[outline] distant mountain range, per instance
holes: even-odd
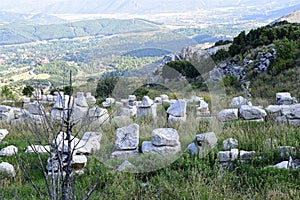
[[[125,13],[136,14],[155,13],[178,12],[188,12],[201,9],[224,8],[228,7],[235,8],[243,8],[245,13],[237,13],[242,15],[250,11],[259,11],[268,12],[293,6],[299,4],[298,0],[287,0],[283,1],[279,0],[214,0],[207,1],[203,0],[41,0],[1,0],[0,11],[4,11],[20,13],[35,13],[58,14],[84,14]]]

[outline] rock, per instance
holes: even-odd
[[[231,161],[233,161],[237,159],[238,159],[239,154],[239,150],[237,149],[232,149],[230,150],[231,156]]]
[[[190,144],[189,144],[187,148],[187,149],[190,153],[194,155],[198,155],[198,152],[199,150],[196,144],[194,142]]]
[[[168,124],[170,124],[172,126],[176,125],[180,125],[186,122],[186,116],[182,117],[176,117],[172,115],[169,115],[168,120]]]
[[[149,96],[144,96],[141,103],[138,104],[138,108],[144,108],[147,107],[145,108],[151,107],[154,103],[155,102],[148,97]]]
[[[113,98],[106,98],[106,102],[111,105],[115,103],[115,99]]]
[[[71,97],[68,95],[60,95],[56,97],[55,103],[53,107],[53,109],[66,110],[69,108],[70,110],[73,107],[74,103],[74,99],[71,95]]]
[[[270,105],[266,107],[265,110],[267,111],[268,115],[275,117],[281,116],[282,112],[281,113],[282,107],[279,105]]]
[[[206,103],[203,99],[202,97],[194,96],[193,96],[187,101],[192,102],[200,102],[201,105],[201,102],[199,101],[204,101]]]
[[[218,153],[219,161],[222,162],[227,162],[231,161],[231,152],[229,151],[219,151]]]
[[[222,78],[222,74],[218,68],[217,68],[213,69],[213,70],[209,72],[209,76],[212,83],[215,83],[221,80]]]
[[[2,120],[8,122],[9,122],[14,119],[14,113],[13,109],[11,109],[7,112],[0,112],[0,120]]]
[[[88,107],[76,106],[74,106],[72,110],[72,117],[71,115],[72,122],[76,124],[80,122],[87,117],[88,109]],[[67,114],[63,117],[67,118]]]
[[[297,100],[293,97],[290,96],[292,95],[288,92],[282,92],[280,93],[276,93],[276,101],[278,105],[289,105],[297,103]]]
[[[116,130],[115,145],[115,150],[133,150],[138,148],[139,140],[139,125],[137,124],[132,124],[130,125],[125,127],[119,128]]]
[[[230,104],[230,108],[239,108],[243,105],[248,105],[248,100],[241,96],[233,98]]]
[[[223,150],[229,150],[237,148],[238,144],[238,140],[231,138],[229,138],[223,141]]]
[[[12,177],[14,177],[16,175],[15,170],[13,166],[13,165],[10,164],[6,162],[1,162],[0,165],[0,171],[1,173],[5,173]]]
[[[218,114],[217,117],[220,121],[225,122],[234,120],[238,120],[238,109],[223,109],[225,110],[221,110]]]
[[[180,144],[179,140],[179,136],[178,132],[174,129],[170,128],[160,128],[152,131],[152,144],[156,146],[176,146]]]
[[[169,97],[167,95],[163,94],[161,95],[160,96],[161,100],[164,101],[168,101],[169,99]]]
[[[212,148],[216,146],[217,144],[217,138],[214,132],[209,132],[207,133],[199,134],[195,136],[194,140],[198,146],[205,148],[206,145],[207,147],[207,145]]]
[[[12,109],[11,108],[10,106],[0,105],[0,113],[8,112]]]
[[[162,100],[161,97],[155,97],[154,102],[157,104],[162,104]]]
[[[133,123],[133,120],[128,116],[124,116],[125,115],[121,116],[114,116],[111,121],[111,122],[115,127],[120,128],[120,127],[127,126]]]
[[[124,116],[133,117],[137,115],[137,109],[135,106],[132,108],[121,108],[117,111],[117,115]],[[148,109],[147,107],[146,109]],[[143,113],[142,111],[141,113]]]
[[[102,117],[107,115],[108,114],[108,110],[106,109],[101,108],[96,106],[97,107],[93,107],[88,110],[88,116],[91,117]]]
[[[128,98],[129,101],[136,101],[137,99],[135,95],[129,95]]]
[[[128,171],[135,170],[135,166],[127,160],[126,160],[116,169],[119,171]]]
[[[76,171],[78,170],[82,170],[86,165],[87,161],[87,157],[84,155],[73,155],[71,163],[72,169]]]
[[[15,155],[18,151],[18,148],[16,146],[12,145],[8,146],[0,150],[0,156],[11,156]]]
[[[31,145],[27,147],[25,151],[25,153],[48,153],[52,150],[51,149],[50,145],[45,146],[39,145]]]
[[[8,136],[8,132],[9,133],[7,129],[0,129],[0,143],[6,136],[7,134]]]
[[[287,114],[286,115],[288,119],[300,119],[300,104],[293,104],[295,105],[291,105],[289,109],[290,112]],[[284,111],[283,112],[284,114]]]
[[[140,103],[137,107],[137,114],[136,112],[137,118],[145,117],[149,117],[153,119],[156,119],[157,116],[156,107],[157,109],[156,104],[152,104],[150,107],[146,107],[144,104],[142,107]]]
[[[248,161],[252,159],[253,159],[255,152],[256,151],[245,151],[241,150],[240,153],[240,159],[243,161]]]
[[[273,167],[281,169],[288,169],[289,167],[289,161],[283,161],[279,163],[273,166]]]
[[[295,147],[289,146],[279,146],[280,158],[283,159],[289,159],[290,156],[296,156],[297,152]]]
[[[63,119],[64,115],[65,112],[63,110],[54,108],[51,110],[51,119],[54,121],[59,121]]]
[[[98,132],[86,132],[82,137],[80,143],[84,146],[78,146],[78,149],[76,150],[76,154],[91,154],[99,150],[100,150],[100,144],[102,136],[102,133]]]
[[[23,103],[26,104],[30,103],[30,98],[28,97],[24,97],[23,99]],[[1,110],[1,109],[0,108],[0,110]]]
[[[186,114],[186,101],[182,100],[177,100],[173,105],[172,103],[168,109],[167,108],[167,113],[175,117],[184,117]]]
[[[138,156],[139,154],[139,153],[138,149],[134,149],[136,150],[128,150],[116,151],[112,152],[111,156],[109,156],[113,159],[127,159]]]
[[[151,153],[163,155],[166,154],[175,154],[181,151],[181,147],[180,145],[174,146],[157,146],[153,145],[151,141],[144,141],[142,144],[142,152],[145,153]]]
[[[96,103],[96,98],[95,97],[90,94],[92,93],[87,93],[86,96],[86,101],[89,107],[94,106]]]
[[[88,105],[86,101],[86,99],[83,92],[77,92],[77,98],[75,98],[75,104],[80,107],[86,107],[84,108],[88,107]]]
[[[206,102],[202,99],[200,99],[199,104],[199,109],[201,110],[205,110],[203,111],[209,110],[209,106],[207,102]]]
[[[66,139],[67,135],[66,133],[62,132],[60,132],[55,139],[54,138],[52,144],[54,145],[55,149],[56,149],[61,152],[68,152],[68,140]],[[73,136],[70,137],[71,141],[71,147],[69,147],[73,150],[74,148],[78,148],[84,146],[84,144],[79,140],[81,139],[76,138]]]
[[[261,119],[267,116],[267,115],[266,111],[256,106],[254,106],[242,105],[240,109],[240,114],[243,119],[248,120],[257,119]]]

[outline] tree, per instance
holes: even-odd
[[[3,86],[1,89],[1,93],[0,91],[1,97],[4,97],[6,99],[15,99],[15,97],[13,93],[8,86]]]
[[[32,148],[37,158],[35,165],[38,165],[42,173],[44,182],[44,187],[40,188],[35,184],[33,176],[31,173],[31,167],[25,168],[27,161],[19,157],[18,158],[19,165],[27,179],[29,179],[33,186],[37,194],[40,199],[48,199],[53,200],[62,199],[64,200],[75,199],[75,194],[79,192],[82,194],[82,188],[77,188],[77,178],[76,174],[73,174],[73,168],[72,161],[78,148],[82,147],[82,143],[80,139],[78,141],[74,139],[79,137],[79,131],[84,129],[86,125],[85,123],[80,124],[80,127],[75,128],[76,123],[73,118],[74,106],[74,101],[72,97],[72,89],[70,89],[67,97],[65,94],[59,93],[61,100],[62,107],[61,114],[61,120],[58,122],[54,122],[46,113],[46,111],[42,105],[38,105],[41,115],[41,119],[38,123],[29,119],[26,124],[32,134],[31,136],[23,138],[28,140],[28,143]],[[49,157],[47,163],[52,168],[48,169],[50,173],[49,175],[46,170],[43,156],[39,154],[37,150],[34,146],[37,142],[39,145],[46,144],[51,146],[51,150],[46,150]],[[88,192],[84,195],[83,199],[88,199],[98,186],[100,181],[100,176],[97,176],[95,182],[89,187]],[[71,71],[70,73],[70,79],[69,88],[72,88],[72,82]]]
[[[30,97],[32,96],[32,91],[33,93],[34,89],[32,86],[28,85],[27,85],[23,88],[22,93],[24,95]]]
[[[118,81],[118,77],[112,76],[106,76],[104,77],[99,79],[97,84],[96,93],[96,97],[99,98],[105,98],[109,97],[112,93],[114,89],[114,88]]]

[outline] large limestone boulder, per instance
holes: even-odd
[[[68,152],[68,145],[67,134],[64,132],[60,132],[57,136],[57,137],[53,139],[52,143],[57,150],[61,152]],[[71,142],[70,147],[72,150],[76,150],[85,145],[81,142],[80,139],[77,138],[73,136],[70,137]]]
[[[86,101],[89,106],[94,106],[96,103],[96,98],[95,97],[90,94],[92,93],[86,93]]]
[[[83,170],[87,163],[87,157],[84,155],[73,155],[71,163],[72,169],[76,171],[81,170]]]
[[[168,124],[172,125],[170,126],[176,125],[180,125],[186,122],[186,116],[180,117],[176,117],[172,115],[171,114],[168,118]]]
[[[175,103],[171,104],[169,108],[168,107],[167,112],[170,116],[171,115],[175,117],[184,117],[186,114],[186,106],[187,104],[185,100],[177,100]]]
[[[151,107],[154,103],[154,101],[147,96],[144,96],[142,100],[138,105],[138,107]]]
[[[289,105],[297,103],[297,101],[295,97],[291,97],[291,94],[288,92],[279,92],[281,93],[276,93],[276,103],[279,105]]]
[[[8,132],[9,133],[7,129],[0,129],[0,143],[6,136],[7,134],[8,136]]]
[[[217,138],[214,132],[206,132],[208,133],[199,134],[195,136],[194,141],[195,141],[197,145],[204,147],[208,145],[210,147],[215,147],[217,144]]]
[[[240,115],[243,119],[247,120],[258,119],[262,119],[267,116],[267,114],[265,110],[259,107],[255,106],[242,105],[240,109]]]
[[[215,133],[211,132],[206,133],[195,135],[194,141],[192,143],[188,145],[187,149],[191,154],[203,156],[207,153],[217,145],[217,139]]]
[[[0,172],[3,173],[7,174],[12,177],[14,177],[16,175],[15,170],[13,166],[13,165],[10,164],[6,162],[1,162],[0,165]]]
[[[111,152],[113,153],[111,154],[110,158],[115,159],[127,159],[138,156],[139,154],[138,148],[134,150],[123,150]]]
[[[27,147],[25,151],[25,153],[48,153],[52,150],[51,149],[50,145],[43,146],[41,145],[31,145]]]
[[[102,133],[98,132],[86,132],[82,137],[80,143],[80,144],[84,146],[79,146],[77,150],[76,149],[76,154],[92,154],[92,153],[97,151],[100,150],[100,144],[102,136]]]
[[[176,146],[180,144],[179,140],[179,136],[178,132],[174,129],[170,128],[161,128],[153,130],[152,135],[152,144],[156,146]]]
[[[77,96],[75,99],[75,104],[80,107],[88,107],[88,104],[85,97],[83,92],[79,92],[78,91]]]
[[[37,102],[32,102],[34,103],[29,103],[28,106],[28,110],[30,114],[37,115],[43,115],[44,113],[44,107],[40,104]]]
[[[243,98],[245,97],[240,96],[238,97],[233,98],[230,104],[230,108],[239,108],[243,105],[248,105],[248,103],[247,99]]]
[[[225,122],[234,120],[238,120],[238,109],[223,109],[225,110],[221,110],[218,114],[217,116],[220,121]]]
[[[69,108],[71,109],[74,105],[74,99],[71,95],[71,98],[69,95],[65,95],[61,94],[63,95],[58,95],[56,98],[55,103],[53,107],[53,109],[64,110],[65,110]]]
[[[223,141],[223,149],[224,151],[228,150],[235,149],[238,147],[238,140],[237,140],[233,138],[229,138]]]
[[[169,154],[175,154],[181,151],[181,147],[180,145],[174,146],[157,146],[153,145],[151,141],[144,141],[142,144],[142,152],[145,153],[153,153],[162,155]]]
[[[295,105],[291,105],[289,111],[291,112],[287,113],[286,112],[286,117],[289,119],[300,119],[300,104],[293,104]],[[284,114],[284,111],[283,112]]]
[[[71,115],[72,122],[76,124],[82,121],[82,120],[87,118],[88,107],[76,106],[75,105],[72,109],[72,117]],[[67,116],[66,114],[65,118]]]
[[[0,105],[0,113],[8,112],[12,109],[10,108],[12,107],[4,105]]]
[[[282,110],[282,106],[278,105],[270,105],[265,108],[265,109],[268,114],[269,115],[273,117],[277,117],[282,115],[282,111],[280,110]]]
[[[115,150],[119,151],[126,150],[134,150],[138,148],[139,140],[139,125],[137,124],[132,124],[130,125],[125,127],[119,128],[116,130],[115,143]]]
[[[18,151],[18,148],[16,146],[12,145],[8,146],[0,150],[0,156],[11,156],[15,155]]]
[[[148,97],[149,96],[144,96],[141,102],[138,103],[137,108],[137,115],[138,119],[140,117],[146,116],[144,117],[152,117],[150,118],[155,119],[157,115],[156,110],[156,105],[153,100]]]

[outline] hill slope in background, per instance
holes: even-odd
[[[297,10],[279,19],[279,21],[284,21],[284,20],[289,22],[292,23],[300,23],[300,9],[298,10]]]
[[[159,30],[157,26],[141,20],[129,20],[107,19],[101,19],[97,20],[82,21],[71,23],[47,25],[32,25],[21,23],[16,23],[5,25],[0,26],[0,45],[17,44],[37,41],[42,40],[46,40],[68,38],[72,38],[88,36],[109,35],[125,33],[134,32],[139,32]],[[44,19],[39,17],[38,19],[40,20]]]
[[[135,0],[84,0],[47,0],[42,1],[36,0],[27,0],[25,4],[23,0],[2,0],[1,3],[0,10],[10,11],[22,13],[35,12],[40,13],[57,14],[72,13],[83,14],[106,13],[147,13],[170,12],[182,12],[193,11],[199,9],[221,8],[228,7],[257,7],[254,9],[269,10],[287,7],[297,4],[297,0],[288,0],[284,1],[274,0],[238,0],[240,1],[232,0],[228,0],[220,2],[219,0],[213,0],[209,1],[199,0],[145,0],[141,1]],[[261,5],[261,7],[257,6]]]

